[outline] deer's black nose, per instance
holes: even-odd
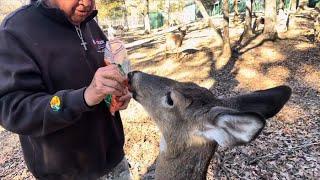
[[[135,74],[139,72],[137,71],[131,71],[133,72],[129,72],[128,75],[128,84],[131,85],[134,75]]]
[[[141,72],[140,73],[142,72],[139,71],[133,71],[128,73],[128,78],[133,78],[134,74]]]
[[[135,71],[130,72],[128,74],[128,79],[130,85],[131,83],[131,81],[134,75]]]
[[[136,75],[137,71],[131,71],[133,72],[129,72],[127,76],[128,76],[128,87],[130,92],[133,92],[133,96],[134,96],[135,92],[134,94],[133,90],[132,85],[133,78],[135,73]]]

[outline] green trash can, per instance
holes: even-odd
[[[312,7],[318,7],[319,9],[320,4],[320,0],[309,0],[309,6]]]
[[[151,29],[154,29],[162,27],[164,24],[164,18],[162,14],[158,12],[153,12],[149,13],[149,16]]]

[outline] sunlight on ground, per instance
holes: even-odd
[[[275,47],[266,47],[260,50],[261,55],[260,53],[261,59],[265,62],[270,62],[268,63],[275,62],[281,60],[285,59],[284,58],[284,57],[279,50],[274,48]]]
[[[219,47],[221,46],[223,42],[220,40],[214,40],[213,42],[213,37],[214,31],[210,29],[203,29],[205,30],[198,31],[194,31],[190,33],[188,33],[183,42],[181,49],[199,49],[205,47]]]
[[[278,33],[278,35],[279,37],[284,39],[289,38],[295,38],[301,35],[302,34],[309,34],[310,32],[310,30],[308,29],[294,29],[290,30],[290,29],[286,32],[282,33]]]
[[[169,75],[176,72],[176,71],[179,67],[179,64],[175,61],[173,59],[169,59],[167,60],[161,65],[157,67],[156,73],[157,75],[161,75],[164,76]]]
[[[218,70],[220,70],[226,66],[229,61],[229,58],[228,57],[220,56],[219,56],[216,61],[215,65],[215,69]]]
[[[303,64],[305,65],[301,66],[299,70],[297,71],[301,72],[304,82],[309,86],[318,91],[320,91],[320,70],[319,70],[315,68],[310,65]]]
[[[256,48],[253,53],[245,53],[243,57],[244,60],[238,62],[239,69],[236,78],[239,82],[238,88],[242,88],[247,89],[249,86],[249,90],[254,90],[271,88],[280,85],[285,84],[287,79],[290,75],[290,71],[285,67],[277,65],[278,66],[273,66],[266,68],[273,63],[281,62],[285,60],[285,56],[278,51],[275,47],[271,47],[267,43],[267,47],[261,48]],[[262,69],[266,69],[264,74]]]
[[[303,108],[296,104],[287,104],[279,113],[276,118],[284,122],[291,124],[295,123],[300,117],[300,116],[303,112]]]
[[[140,104],[133,100],[132,100],[129,105],[127,109],[122,111],[121,116],[123,118],[127,121],[125,122],[145,122],[145,118],[146,119],[149,117],[143,108]]]
[[[249,90],[255,90],[271,88],[285,83],[289,73],[288,74],[289,71],[285,69],[272,69],[265,75],[253,69],[245,68],[239,69],[239,73],[236,77],[236,79],[240,82],[238,86],[238,88],[242,88],[247,89],[249,86]],[[278,74],[272,74],[275,72],[279,73],[279,77]]]
[[[288,77],[289,79],[290,71],[289,72],[288,68],[281,66],[275,66],[277,67],[273,67],[269,68],[267,74],[266,72],[266,76],[272,80],[277,81],[277,84],[285,84],[285,83],[287,79]]]
[[[211,62],[207,60],[209,59],[207,58],[205,53],[199,53],[198,58],[200,58],[196,61],[195,61],[191,59],[189,60],[191,61],[187,61],[183,63],[186,66],[197,68],[201,68],[206,66],[211,64],[207,64]]]
[[[302,43],[296,44],[294,48],[298,50],[304,51],[310,49],[311,48],[315,48],[316,46],[316,45],[304,42],[300,42]]]
[[[131,58],[137,59],[141,59],[146,57],[146,54],[138,52],[136,53],[131,54]]]
[[[258,72],[254,69],[247,68],[243,68],[239,70],[239,75],[241,76],[245,79],[252,79],[257,77],[258,76]]]
[[[281,50],[274,47],[272,47],[272,43],[270,46],[268,42],[266,47],[265,45],[264,48],[257,48],[253,50],[253,52],[243,54],[242,56],[245,61],[237,62],[239,63],[248,65],[248,66],[257,68],[262,66],[263,64],[267,64],[281,62],[285,60],[286,58],[286,57]]]
[[[133,100],[132,100],[129,105],[127,109],[121,112],[121,116],[123,120],[124,130],[125,134],[126,142],[124,147],[126,156],[131,166],[131,171],[134,175],[134,179],[139,179],[139,176],[147,171],[147,167],[152,164],[156,157],[159,151],[159,144],[160,134],[158,128],[154,124],[142,106]]]
[[[216,82],[214,79],[206,79],[204,80],[199,82],[198,85],[200,86],[208,89],[213,86]]]

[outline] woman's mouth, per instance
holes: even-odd
[[[90,11],[86,11],[76,10],[76,13],[80,16],[85,16],[89,15]]]

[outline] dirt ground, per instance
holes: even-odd
[[[128,48],[130,57],[134,70],[138,70],[153,74],[169,77],[181,81],[191,81],[210,89],[217,96],[231,96],[256,90],[269,88],[279,85],[289,85],[293,90],[292,97],[281,112],[273,118],[268,120],[267,125],[260,136],[253,142],[248,145],[232,149],[219,149],[215,155],[208,171],[208,179],[320,179],[320,48],[318,44],[314,44],[309,36],[313,33],[312,22],[302,17],[295,19],[296,26],[282,36],[288,39],[267,42],[242,54],[238,54],[227,62],[219,62],[214,55],[218,48],[219,42],[211,37],[212,30],[205,28],[190,27],[182,47],[180,57],[176,58],[173,54],[164,56],[164,39],[160,32],[145,36],[129,34],[123,38],[129,43],[145,38],[155,37],[146,43]],[[122,114],[126,138],[125,149],[126,155],[131,165],[131,171],[136,179],[143,178],[152,179],[152,168],[151,166],[159,153],[159,130],[140,105],[133,100]],[[8,180],[15,179],[33,179],[24,164],[17,136],[0,128],[0,179]],[[241,31],[235,28],[231,33],[233,43]],[[143,176],[149,169],[151,173],[147,176]]]

